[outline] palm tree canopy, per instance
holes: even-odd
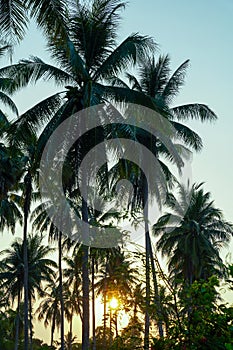
[[[50,282],[54,275],[54,268],[56,268],[56,263],[46,256],[51,252],[51,248],[47,247],[42,244],[42,237],[38,236],[29,236],[27,244],[28,248],[29,274],[29,292],[32,298],[35,299],[35,292],[39,292],[39,296],[43,296],[43,282]],[[19,289],[22,293],[23,287],[24,268],[23,251],[23,243],[21,239],[16,239],[13,243],[10,248],[1,252],[1,255],[6,255],[1,262],[1,270],[0,275],[2,282],[3,280],[2,286],[10,296],[13,302],[18,293]]]
[[[233,226],[224,220],[222,213],[219,209],[215,207],[213,201],[210,200],[210,192],[204,192],[201,184],[198,185],[194,184],[191,189],[179,184],[179,199],[176,199],[174,195],[169,194],[167,204],[173,213],[168,213],[162,216],[154,226],[153,230],[156,235],[160,235],[157,245],[158,250],[161,251],[164,256],[168,257],[168,267],[171,274],[188,281],[203,278],[207,279],[214,273],[221,276],[225,269],[219,254],[220,248],[230,241],[233,231]]]
[[[168,117],[177,131],[179,137],[183,140],[186,145],[193,148],[197,151],[202,148],[202,140],[195,132],[183,124],[179,123],[179,121],[185,121],[191,119],[197,119],[202,121],[213,121],[217,119],[216,115],[207,105],[196,103],[186,104],[179,106],[173,106],[174,100],[180,91],[185,82],[186,71],[189,65],[189,60],[187,60],[180,65],[173,73],[171,73],[170,62],[171,61],[169,55],[160,55],[157,62],[154,57],[149,57],[140,64],[138,75],[138,78],[131,74],[127,73],[126,76],[133,89],[140,91],[149,96],[169,110]],[[118,81],[115,83],[119,85]]]

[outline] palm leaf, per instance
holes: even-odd
[[[11,51],[12,47],[11,45],[7,44],[4,43],[3,46],[0,47],[0,57],[4,55],[8,52]],[[2,44],[1,40],[0,43],[1,44]]]
[[[53,33],[54,38],[61,37],[65,38],[67,31],[67,1],[63,0],[26,0],[26,4],[29,9],[30,16],[36,19],[37,23],[44,31],[46,35]]]
[[[202,140],[199,135],[192,130],[188,127],[183,124],[181,124],[177,122],[171,121],[172,124],[177,131],[178,138],[179,137],[180,137],[186,145],[192,148],[196,151],[200,151],[202,148],[203,147]]]
[[[10,38],[10,42],[14,43],[16,41],[22,40],[24,36],[28,21],[26,6],[25,2],[18,0],[0,0],[0,27],[2,32],[6,37]]]
[[[127,38],[116,48],[114,50],[106,59],[101,66],[94,75],[94,79],[107,77],[119,74],[124,70],[129,67],[129,64],[136,64],[136,62],[143,60],[150,51],[155,49],[155,44],[153,40],[149,37],[140,35],[136,33],[131,35]]]
[[[167,82],[170,71],[169,65],[170,63],[170,59],[168,55],[164,56],[160,56],[156,64],[154,57],[148,58],[144,61],[140,67],[139,71],[140,77],[140,84],[144,92],[154,98],[155,97],[161,95],[165,86]]]
[[[21,115],[12,125],[10,130],[13,137],[12,141],[17,140],[17,142],[26,142],[28,136],[36,132],[40,131],[40,128],[44,126],[46,122],[53,118],[54,113],[61,107],[62,99],[60,93],[56,94],[51,96],[41,102],[40,102],[30,109]]]
[[[129,82],[132,86],[132,89],[135,90],[142,92],[142,88],[139,81],[138,81],[136,77],[129,73],[126,73],[126,76],[129,81]]]
[[[162,95],[164,99],[165,99],[167,103],[171,103],[173,98],[179,93],[180,87],[184,85],[184,80],[186,73],[187,68],[189,63],[189,60],[186,60],[185,62],[181,64],[178,68],[173,74],[167,83],[163,91]]]
[[[18,115],[18,110],[15,104],[10,97],[9,97],[4,93],[0,91],[0,102],[1,102],[5,105],[9,107],[12,111],[14,113],[17,115]]]
[[[25,87],[30,83],[36,83],[39,79],[49,80],[53,79],[58,86],[64,86],[65,84],[74,83],[73,77],[64,71],[58,68],[51,65],[45,63],[37,57],[33,57],[29,60],[22,60],[20,63],[2,68],[0,71],[0,77],[8,78],[13,80],[12,92],[24,87]]]
[[[188,104],[172,108],[171,111],[173,113],[177,120],[200,119],[198,120],[205,121],[215,121],[217,118],[216,114],[206,105],[202,104],[195,103],[193,104]]]

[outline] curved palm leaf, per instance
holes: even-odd
[[[3,33],[9,38],[12,43],[23,39],[27,26],[28,20],[25,3],[19,0],[0,0],[0,26]]]
[[[172,114],[177,118],[177,120],[197,119],[202,121],[215,121],[217,118],[217,116],[207,105],[194,103],[195,104],[188,104],[180,106],[175,107],[171,109]]]

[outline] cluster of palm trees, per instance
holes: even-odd
[[[172,74],[170,67],[170,57],[166,55],[155,58],[156,44],[152,38],[135,33],[130,35],[121,43],[117,43],[117,31],[121,12],[126,2],[118,0],[94,0],[88,3],[80,1],[41,0],[11,1],[0,0],[0,28],[8,44],[2,43],[0,55],[12,50],[15,42],[24,38],[28,21],[33,18],[41,28],[54,64],[48,64],[37,57],[32,57],[0,69],[0,101],[9,107],[14,116],[11,121],[0,109],[1,144],[0,153],[1,170],[0,177],[0,198],[1,230],[7,229],[14,232],[17,222],[23,226],[23,238],[21,245],[15,242],[1,266],[2,286],[11,301],[17,300],[17,320],[19,320],[20,302],[24,296],[24,349],[32,348],[32,302],[37,294],[44,298],[40,306],[39,318],[45,317],[45,324],[51,323],[51,346],[56,325],[60,324],[60,348],[65,350],[64,322],[65,316],[69,321],[71,339],[73,314],[78,313],[82,322],[82,350],[90,349],[90,291],[92,296],[93,349],[96,349],[95,299],[97,291],[103,296],[104,307],[103,328],[103,346],[107,348],[106,302],[112,293],[126,306],[132,299],[132,285],[136,285],[134,270],[126,260],[122,248],[96,249],[78,242],[74,248],[72,257],[65,260],[67,269],[63,269],[64,244],[73,245],[55,225],[47,213],[51,203],[40,193],[38,181],[41,156],[48,140],[60,124],[75,113],[92,106],[103,104],[107,106],[131,103],[143,106],[160,114],[173,129],[176,137],[182,145],[177,145],[165,135],[152,135],[139,127],[120,123],[90,130],[75,142],[64,163],[63,189],[68,202],[83,221],[95,226],[106,227],[117,222],[118,217],[109,212],[104,215],[93,209],[81,195],[78,183],[79,169],[83,159],[96,145],[112,138],[126,138],[137,142],[148,148],[160,164],[167,189],[179,188],[181,202],[168,192],[165,204],[174,211],[160,218],[153,229],[157,236],[161,235],[156,248],[169,257],[169,271],[174,285],[181,282],[191,284],[198,279],[208,279],[213,273],[223,277],[225,268],[219,254],[222,244],[229,242],[233,227],[224,221],[221,212],[216,209],[206,193],[197,185],[188,190],[178,183],[168,164],[175,164],[180,170],[183,164],[182,155],[184,151],[193,150],[199,151],[202,147],[202,139],[184,123],[189,119],[216,120],[216,115],[207,105],[195,103],[173,107],[174,100],[184,82],[188,61],[183,62]],[[114,166],[109,170],[106,153],[106,164],[98,173],[99,191],[104,200],[113,195],[116,183],[123,178],[130,180],[133,187],[133,195],[127,206],[128,216],[133,217],[138,213],[142,213],[145,229],[145,295],[140,310],[145,313],[144,349],[149,350],[151,308],[152,304],[156,306],[156,319],[160,338],[164,336],[164,320],[158,280],[159,266],[149,232],[148,205],[148,195],[159,196],[159,188],[148,186],[149,181],[140,167],[125,159],[116,158]],[[58,91],[20,115],[14,103],[9,96],[32,83],[36,83],[42,79],[57,84]],[[47,254],[47,250],[37,241],[38,252],[31,255],[30,245],[41,237],[42,232],[48,233],[49,238],[58,242],[58,277],[54,275],[55,264],[49,259],[43,260],[42,256]],[[14,289],[9,288],[7,269],[11,269],[15,263],[9,259],[20,248],[21,270],[14,266]],[[43,261],[40,272],[36,271],[41,280],[33,279],[31,270],[34,264],[34,255]],[[37,236],[28,236],[28,225],[31,218]],[[18,349],[19,325],[17,321],[14,349]],[[127,72],[133,66],[138,70],[135,76]],[[121,243],[124,247],[124,234],[120,233]],[[134,304],[135,316],[137,319],[137,308]],[[85,175],[82,182],[87,187]],[[155,116],[154,124],[159,123]],[[34,201],[36,208],[31,210]]]

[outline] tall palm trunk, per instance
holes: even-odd
[[[82,269],[83,289],[83,317],[82,338],[82,350],[88,350],[89,348],[89,296],[89,270],[88,266],[89,248],[88,246],[83,246],[82,263]]]
[[[19,334],[19,330],[20,314],[20,304],[21,296],[20,289],[18,290],[17,303],[17,311],[16,322],[15,339],[15,343],[14,350],[18,350]]]
[[[83,303],[83,312],[82,333],[82,350],[89,350],[89,318],[90,314],[89,305],[89,265],[88,267],[89,259],[89,247],[84,245],[82,247],[82,281]],[[88,222],[88,210],[86,201],[82,198],[82,218],[84,222]]]
[[[69,344],[69,350],[72,350],[72,341],[73,327],[73,314],[74,310],[72,305],[71,310],[70,325],[70,336],[71,342]]]
[[[27,233],[28,219],[30,208],[32,185],[31,180],[32,182],[30,171],[28,171],[24,178],[25,191],[24,206],[24,217],[23,238],[23,249],[24,271],[24,350],[28,350],[28,344],[29,340],[28,335],[29,324],[28,320],[29,302],[29,298],[28,277],[28,258],[27,237]]]
[[[88,267],[89,259],[89,247],[83,245],[82,264],[82,280],[83,302],[83,310],[82,333],[82,350],[89,350],[89,346],[90,324],[90,314],[89,291],[89,265]],[[90,80],[84,88],[85,93],[84,94],[84,103],[82,107],[87,108],[91,106],[92,87],[92,83]],[[88,198],[87,197],[87,193],[84,193],[84,197],[82,200],[82,220],[86,223],[88,223],[88,208],[87,203],[84,198]],[[83,190],[87,192],[87,187],[85,183]],[[88,234],[86,231],[84,234]]]
[[[33,343],[32,345],[33,338],[33,334],[32,319],[32,304],[31,295],[29,295],[29,323],[30,339],[30,350],[34,349],[33,348]]]
[[[95,259],[93,255],[92,257],[92,326],[93,344],[93,350],[96,350],[96,337],[95,330],[96,326],[95,313],[95,279]]]
[[[51,330],[51,341],[50,345],[52,348],[54,340],[55,325],[55,319],[56,317],[54,312],[53,316]]]
[[[145,224],[145,239],[146,259],[146,298],[145,319],[145,323],[144,344],[144,350],[149,350],[149,337],[150,319],[149,315],[150,299],[150,239],[149,235],[148,214],[148,187],[147,182],[144,186],[143,203],[144,218]]]
[[[60,328],[61,346],[61,350],[64,350],[65,345],[64,342],[64,302],[63,297],[62,274],[62,233],[63,232],[59,231],[59,237],[58,241],[59,249],[59,294],[61,313],[61,323]]]
[[[162,317],[161,306],[160,298],[159,293],[157,279],[155,266],[154,261],[153,253],[150,236],[149,238],[149,243],[150,255],[152,274],[153,278],[154,290],[154,301],[158,315],[158,328],[159,334],[161,338],[164,336],[163,327],[161,317]]]
[[[105,265],[104,285],[103,298],[104,307],[103,324],[103,340],[104,350],[108,349],[107,348],[106,328],[107,316],[107,283],[106,285],[107,270],[108,254],[107,255]]]

